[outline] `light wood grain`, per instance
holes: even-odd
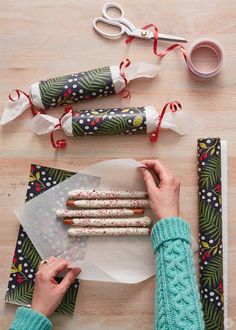
[[[146,136],[106,137],[68,139],[69,144],[67,150],[55,152],[51,147],[48,136],[40,137],[33,135],[25,125],[31,116],[30,112],[24,113],[20,118],[1,129],[1,182],[0,201],[1,217],[0,246],[1,250],[0,273],[0,329],[7,329],[16,307],[4,304],[4,297],[9,275],[9,271],[19,225],[13,213],[13,209],[24,201],[30,164],[35,163],[76,171],[88,165],[105,159],[131,157],[138,159],[158,157],[178,176],[182,183],[181,196],[181,215],[189,220],[195,237],[198,231],[197,200],[196,141],[198,137],[219,136],[229,141],[229,293],[228,297],[229,317],[236,323],[236,293],[234,273],[236,258],[236,229],[235,222],[236,206],[235,202],[236,194],[235,154],[236,150],[235,90],[236,78],[236,36],[235,32],[236,12],[236,2],[232,0],[220,1],[157,0],[145,1],[124,0],[119,2],[130,20],[140,27],[152,22],[157,24],[162,32],[186,37],[190,41],[205,36],[214,37],[224,46],[225,60],[223,71],[213,80],[202,82],[190,75],[179,51],[169,54],[162,62],[162,68],[158,77],[152,80],[142,80],[130,84],[132,95],[130,102],[117,96],[81,103],[80,108],[104,107],[153,104],[160,109],[166,101],[178,99],[186,110],[196,119],[196,127],[185,138],[168,131],[162,132],[158,144],[152,146]],[[117,64],[125,57],[129,57],[134,61],[158,62],[152,53],[152,45],[147,41],[135,40],[128,48],[123,41],[109,41],[99,36],[92,30],[92,20],[101,14],[102,1],[51,0],[45,1],[13,0],[5,1],[1,0],[0,27],[0,66],[1,70],[0,107],[2,110],[10,89],[20,88],[27,91],[28,86],[32,83],[45,78],[98,67],[109,64]],[[55,315],[53,320],[56,330],[67,329],[78,329],[89,330],[104,329],[109,330],[152,329],[154,293],[154,278],[135,285],[122,285],[92,282],[81,282],[75,315],[73,319]],[[161,50],[165,47],[166,43],[160,43]]]

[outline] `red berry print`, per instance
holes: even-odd
[[[220,183],[216,185],[215,190],[219,192],[221,192],[221,184]]]
[[[15,256],[13,259],[13,263],[15,264],[17,262],[17,258]]]
[[[203,161],[203,157],[200,157],[200,161]]]
[[[207,154],[205,153],[203,156],[204,159],[207,158]]]
[[[96,122],[95,124],[95,121],[93,121],[89,124],[92,126],[95,126]]]
[[[70,95],[72,92],[72,90],[70,89],[67,90],[68,95]]]
[[[22,282],[22,278],[20,274],[17,274],[17,281],[20,285]]]
[[[90,118],[94,118],[94,114],[93,116],[91,113]]]
[[[218,289],[221,291],[223,291],[223,285],[222,281],[221,281],[218,286]]]
[[[39,186],[38,186],[34,189],[38,192],[40,192],[40,190],[41,190]]]
[[[209,258],[210,254],[209,250],[207,253],[206,251],[206,258]]]
[[[208,251],[206,252],[205,252],[201,258],[202,261],[204,261],[208,259],[211,255],[212,254]]]
[[[99,123],[100,119],[101,118],[96,118],[95,121],[97,123]]]
[[[69,96],[68,92],[66,92],[62,95],[65,97]]]
[[[34,172],[36,169],[34,165],[31,165],[31,172]]]

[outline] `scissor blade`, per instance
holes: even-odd
[[[164,34],[160,33],[158,33],[158,37],[160,40],[167,41],[180,42],[184,42],[184,43],[188,42],[185,38],[177,36]],[[153,39],[154,37],[154,32],[152,37]]]

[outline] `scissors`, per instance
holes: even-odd
[[[155,37],[154,33],[150,31],[138,28],[128,20],[124,16],[124,12],[121,6],[115,3],[107,3],[103,6],[102,11],[103,17],[99,17],[95,18],[93,22],[93,26],[97,33],[98,33],[104,37],[112,39],[116,39],[121,37],[125,33],[129,36],[131,36],[149,40]],[[119,32],[114,34],[105,32],[100,29],[96,24],[100,22],[121,28]],[[158,33],[158,38],[165,41],[184,42],[188,41],[184,38],[172,35]],[[120,17],[112,17],[108,14],[108,10],[112,8],[117,9],[120,13]]]

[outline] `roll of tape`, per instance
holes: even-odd
[[[219,73],[221,69],[223,62],[223,50],[219,43],[213,40],[209,39],[199,39],[191,45],[188,51],[187,57],[186,61],[188,66],[192,73],[199,77],[204,78],[209,78],[213,77]]]

